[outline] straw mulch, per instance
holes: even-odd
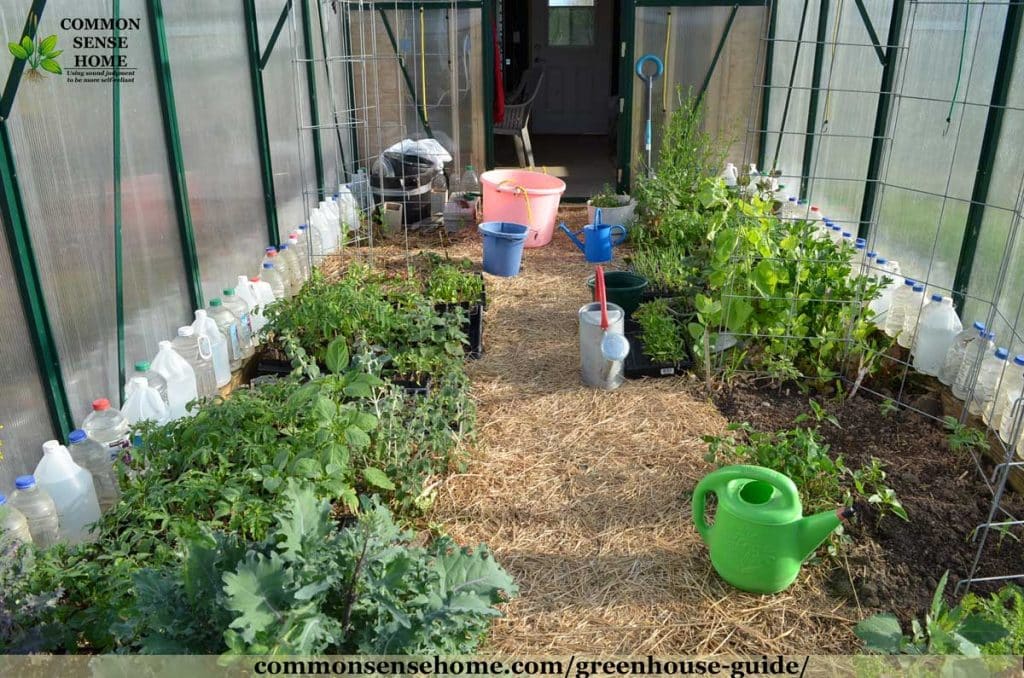
[[[485,322],[485,356],[468,364],[479,409],[479,437],[466,472],[446,479],[430,518],[462,543],[486,542],[519,583],[522,592],[493,627],[486,651],[514,655],[609,654],[786,653],[840,654],[854,650],[850,626],[859,614],[822,591],[823,567],[808,568],[790,590],[777,596],[746,595],[722,583],[711,568],[705,547],[692,525],[688,495],[698,480],[713,468],[702,459],[707,449],[700,436],[724,432],[727,422],[706,397],[703,384],[692,376],[627,382],[613,393],[583,387],[579,377],[577,310],[590,299],[585,282],[592,269],[565,236],[557,231],[550,246],[526,250],[520,275],[511,279],[487,276],[488,307]],[[452,255],[480,258],[479,236],[467,233],[449,249]],[[577,230],[586,220],[585,207],[562,208],[562,217]],[[404,245],[376,249],[377,256],[404,254]]]

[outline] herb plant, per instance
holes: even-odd
[[[686,357],[684,329],[675,314],[668,299],[660,298],[655,300],[641,304],[634,313],[634,317],[641,327],[644,352],[656,362],[665,363],[677,363]]]
[[[596,194],[590,199],[589,203],[592,207],[599,208],[616,208],[624,205],[622,198],[618,193],[611,185],[606,183],[602,188],[600,192]]]
[[[54,74],[62,74],[62,69],[56,58],[62,54],[63,50],[57,49],[58,35],[52,35],[42,38],[37,34],[34,41],[26,35],[18,42],[9,42],[8,47],[11,54],[17,59],[26,61],[29,71],[27,78],[40,78],[39,68]]]

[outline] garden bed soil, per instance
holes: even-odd
[[[873,506],[858,506],[860,516],[847,530],[854,541],[845,559],[849,568],[835,567],[826,585],[834,596],[851,598],[863,608],[890,609],[904,619],[925,613],[943,571],[950,571],[946,597],[952,601],[956,583],[969,572],[978,545],[970,539],[973,530],[988,519],[991,496],[968,452],[953,453],[948,447],[946,431],[939,422],[910,411],[882,415],[879,398],[856,397],[842,405],[821,401],[839,421],[840,429],[825,421],[818,424],[822,436],[851,469],[869,463],[873,456],[884,462],[889,484],[909,514],[909,524],[890,514],[880,520]],[[758,389],[746,386],[719,392],[714,399],[722,413],[732,421],[749,421],[755,429],[768,432],[794,427],[794,418],[808,411],[808,396],[796,390]],[[991,535],[977,576],[1007,575],[1024,571],[1024,546],[1016,538]],[[1009,493],[1003,503],[1012,513],[1024,512],[1022,497]],[[973,590],[980,592],[994,590],[1001,582],[990,585],[974,585]]]

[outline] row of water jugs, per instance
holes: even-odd
[[[263,309],[275,300],[294,296],[309,276],[312,268],[307,252],[322,256],[337,251],[347,229],[358,228],[357,201],[345,186],[342,193],[322,202],[310,215],[310,225],[300,225],[279,248],[267,247],[257,276],[239,276],[236,287],[223,290],[223,297],[211,299],[207,309],[196,310],[194,323],[179,328],[173,341],[161,341],[154,359],[135,363],[135,374],[125,386],[125,403],[119,411],[105,398],[96,400],[81,427],[67,434],[67,447],[54,439],[43,444],[43,456],[32,474],[18,477],[11,495],[0,494],[0,540],[12,539],[45,547],[64,540],[75,544],[90,538],[90,526],[121,497],[114,461],[132,445],[129,436],[132,425],[147,420],[163,423],[192,414],[187,405],[198,398],[213,396],[255,351],[256,337],[267,321]]]
[[[869,303],[874,323],[901,346],[910,350],[913,367],[922,373],[934,376],[951,388],[953,395],[966,403],[970,413],[978,415],[1008,444],[1015,442],[1019,454],[1024,458],[1024,431],[1012,431],[1024,404],[1024,355],[1009,356],[1009,350],[995,345],[995,336],[978,320],[965,330],[949,296],[939,294],[925,295],[925,284],[902,276],[899,262],[887,259],[876,252],[866,250],[866,242],[846,231],[823,215],[819,207],[787,193],[785,185],[772,178],[770,186],[775,201],[781,204],[780,219],[812,221],[816,225],[815,238],[828,239],[850,253],[851,276],[861,274],[885,283],[880,296]],[[727,185],[736,186],[737,169],[730,163],[722,175]],[[763,179],[752,163],[744,173],[751,178],[748,187],[754,186]]]

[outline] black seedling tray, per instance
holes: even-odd
[[[463,329],[467,336],[469,342],[466,348],[467,357],[471,359],[479,359],[483,353],[483,332],[484,310],[485,303],[482,299],[480,303],[471,304],[466,302],[458,304],[440,304],[435,308],[441,313],[448,313],[456,307],[461,307],[467,316]]]
[[[402,388],[407,396],[413,396],[426,397],[430,395],[431,389],[431,379],[428,377],[421,381],[416,381],[401,379],[390,379],[391,383]]]
[[[626,322],[625,334],[630,345],[630,351],[624,362],[624,376],[629,379],[638,379],[646,377],[657,378],[675,376],[681,374],[693,365],[693,361],[689,354],[689,348],[686,349],[687,357],[674,363],[656,363],[645,353],[639,324],[630,320]]]

